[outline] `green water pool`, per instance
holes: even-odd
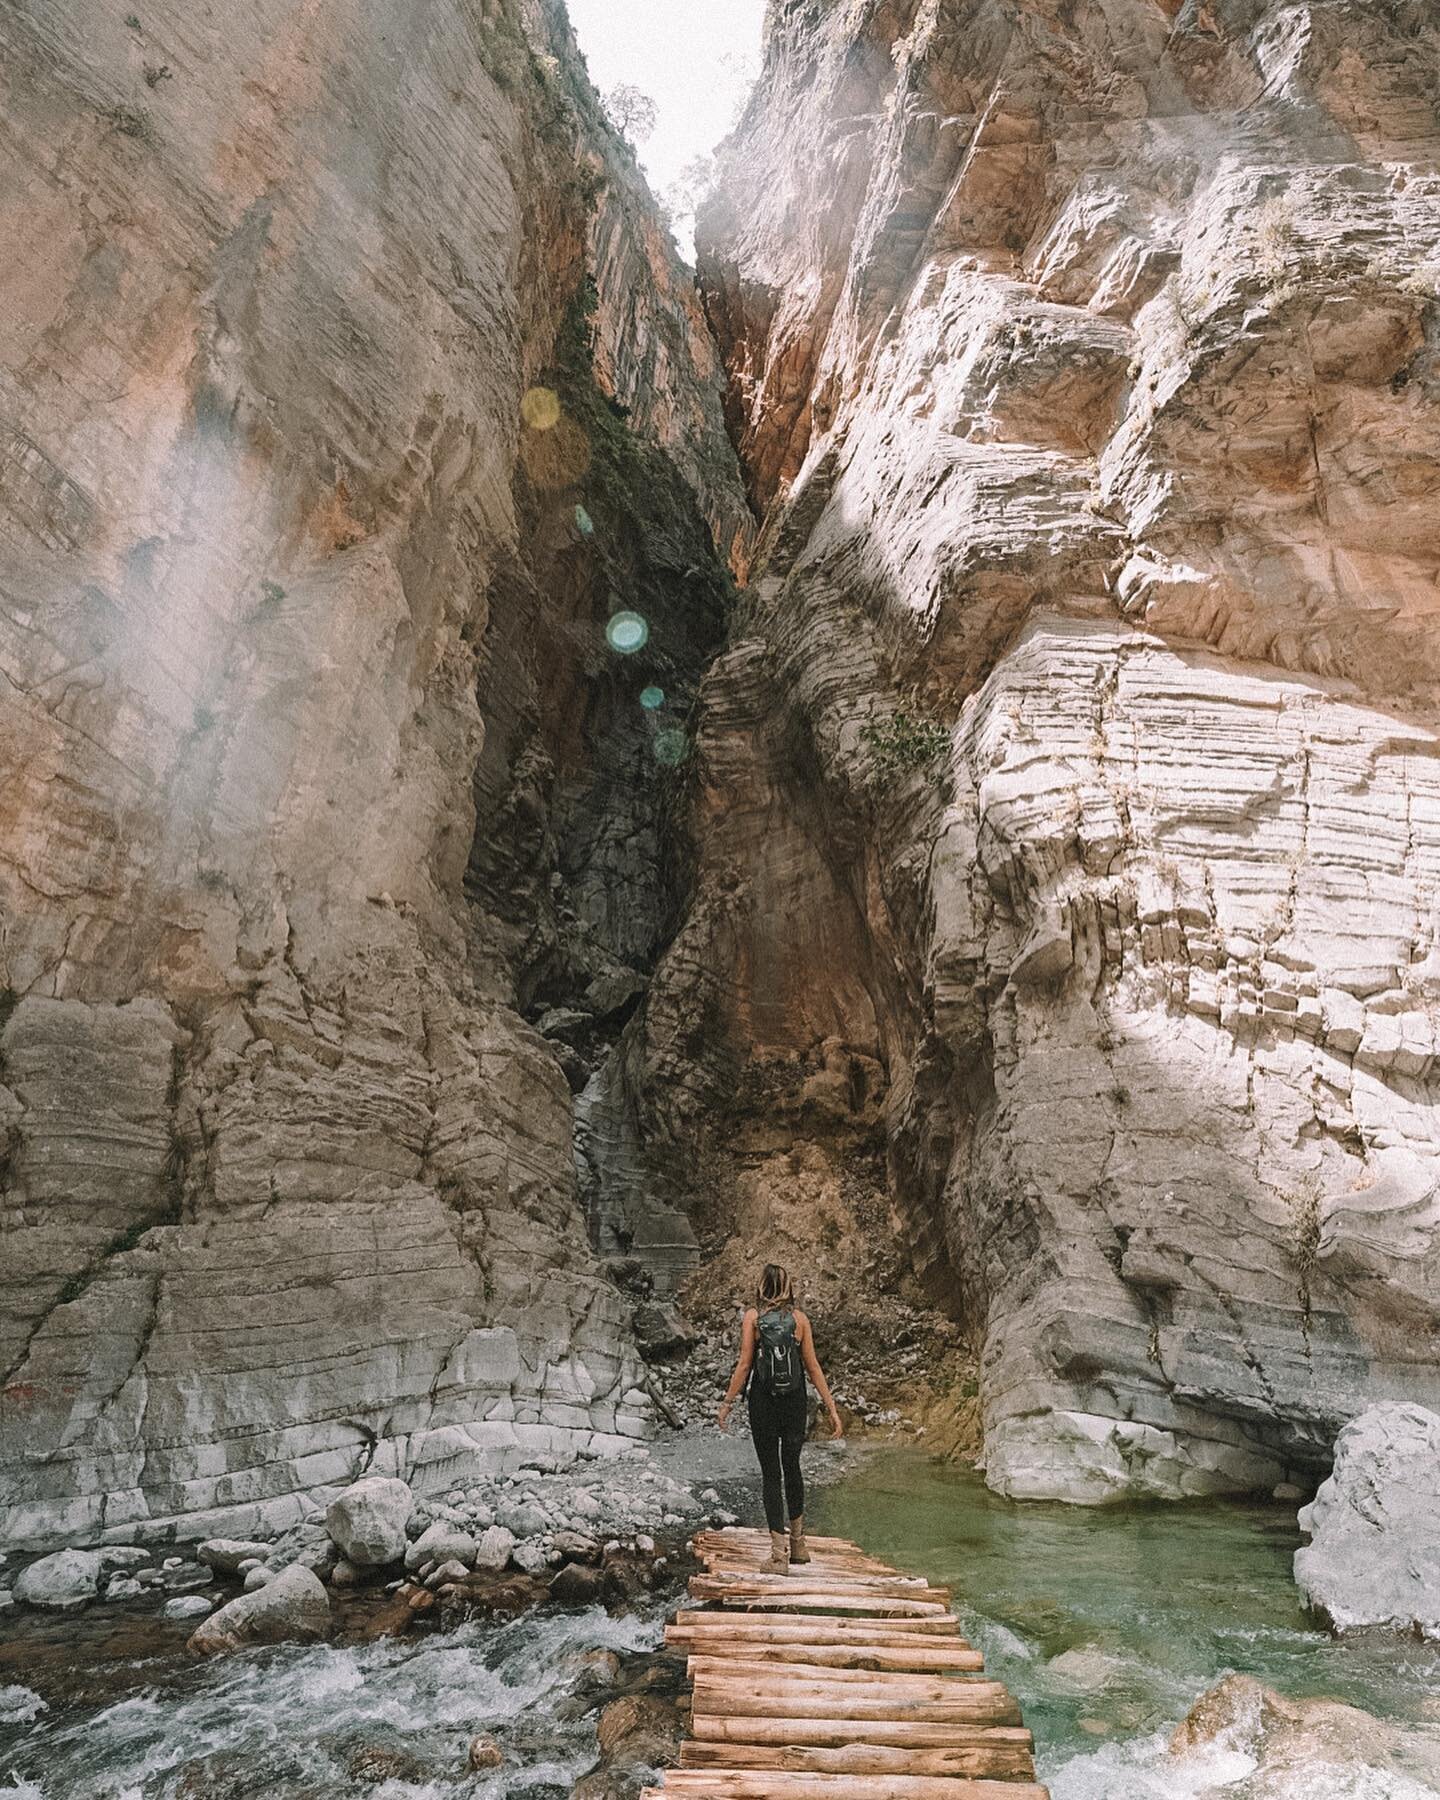
[[[1409,1800],[1440,1792],[1426,1779],[1389,1770],[1357,1773],[1319,1767],[1297,1774],[1290,1786],[1256,1785],[1255,1759],[1234,1745],[1187,1766],[1168,1756],[1165,1740],[1196,1697],[1228,1671],[1252,1674],[1287,1696],[1340,1698],[1427,1735],[1440,1729],[1440,1647],[1390,1637],[1336,1642],[1302,1612],[1291,1576],[1291,1556],[1301,1540],[1293,1514],[1272,1506],[1225,1503],[1095,1509],[1003,1501],[974,1472],[903,1451],[861,1450],[843,1480],[815,1494],[813,1529],[853,1538],[898,1566],[950,1586],[966,1631],[1021,1702],[1036,1737],[1038,1763],[1057,1800],[1177,1800],[1208,1795],[1294,1794],[1296,1800]]]

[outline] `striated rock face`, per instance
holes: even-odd
[[[432,1483],[534,1453],[614,1448],[648,1424],[624,1298],[594,1259],[575,1172],[572,1096],[609,1052],[671,931],[685,856],[658,736],[682,715],[720,631],[726,584],[711,539],[742,555],[750,526],[722,423],[717,359],[629,155],[603,124],[557,3],[479,0],[320,9],[283,0],[211,15],[165,0],[128,17],[67,1],[5,14],[3,202],[12,258],[0,318],[0,926],[4,1432],[0,1532],[23,1545],[75,1534],[275,1529],[365,1471]],[[607,648],[605,619],[624,606],[646,614],[650,644],[626,659]],[[658,715],[637,704],[647,681],[667,690]]]
[[[1440,1162],[1435,1151],[1440,819],[1436,598],[1440,567],[1440,20],[1423,4],[999,0],[783,0],[771,8],[765,68],[701,228],[701,277],[730,374],[726,405],[764,531],[740,630],[707,684],[697,763],[704,842],[696,902],[650,997],[653,1114],[676,1143],[703,1143],[706,1114],[751,1073],[786,1072],[782,1141],[750,1143],[730,1200],[782,1245],[797,1181],[824,1191],[841,1235],[857,1215],[845,1134],[880,1107],[896,1233],[981,1349],[987,1478],[1002,1492],[1090,1501],[1264,1487],[1324,1470],[1337,1429],[1374,1399],[1432,1399],[1440,1382]],[[697,1051],[677,1021],[717,1022]]]

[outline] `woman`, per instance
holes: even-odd
[[[799,1459],[808,1424],[807,1373],[827,1410],[835,1439],[843,1436],[843,1426],[814,1348],[810,1321],[795,1305],[790,1277],[782,1267],[769,1263],[761,1274],[756,1305],[743,1314],[741,1353],[717,1418],[721,1431],[725,1430],[735,1401],[747,1383],[751,1434],[762,1471],[764,1506],[771,1539],[770,1571],[787,1572],[790,1564],[810,1561],[804,1537],[804,1486]],[[789,1543],[785,1532],[787,1499],[789,1504]]]

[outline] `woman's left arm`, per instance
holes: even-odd
[[[844,1434],[842,1422],[814,1348],[813,1335],[807,1314],[799,1313],[797,1317],[797,1334],[805,1369],[828,1412],[834,1438],[841,1438]]]

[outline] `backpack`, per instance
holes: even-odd
[[[760,1315],[757,1322],[758,1337],[753,1371],[759,1388],[771,1398],[783,1398],[802,1390],[805,1380],[792,1312],[775,1310]]]

